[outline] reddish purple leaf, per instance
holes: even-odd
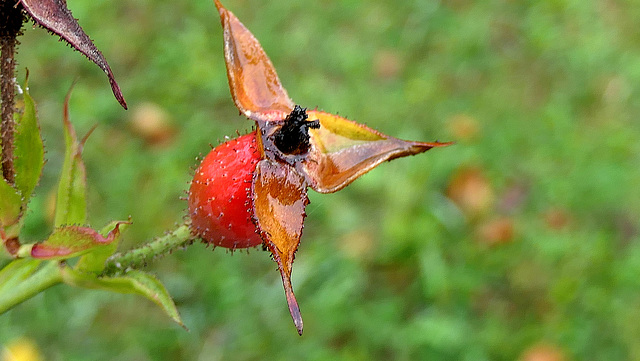
[[[127,109],[127,105],[122,93],[106,60],[102,54],[93,43],[86,33],[82,29],[68,8],[65,0],[20,0],[25,10],[39,25],[56,34],[88,58],[97,65],[107,74],[114,96],[123,108]]]

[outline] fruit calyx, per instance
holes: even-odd
[[[303,108],[296,104],[294,108],[291,112],[284,120],[282,127],[273,134],[273,142],[277,149],[286,155],[300,155],[306,153],[309,149],[310,143],[309,128],[316,129],[320,128],[320,124],[318,120],[311,121],[307,121],[308,117],[307,108]]]

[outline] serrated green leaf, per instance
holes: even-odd
[[[16,173],[15,180],[15,186],[22,193],[24,203],[28,201],[41,176],[42,170],[44,163],[44,147],[37,118],[35,106],[33,99],[28,92],[28,88],[25,83],[25,90],[23,94],[24,107],[22,113],[17,115],[17,120],[15,142],[15,157],[14,164]]]
[[[106,261],[117,249],[120,239],[119,234],[116,234],[114,240],[109,244],[91,249],[90,252],[81,257],[75,267],[76,270],[87,272],[99,273],[104,270]],[[109,224],[100,231],[100,234],[106,237],[115,229],[120,226],[120,231],[123,231],[126,226],[131,223],[115,221]]]
[[[40,259],[66,259],[82,255],[90,251],[95,248],[106,247],[119,236],[119,227],[122,222],[117,222],[112,230],[105,236],[103,236],[92,228],[76,226],[64,226],[56,228],[49,238],[43,242],[34,245],[31,250],[31,256]]]
[[[17,223],[19,220],[21,212],[22,200],[21,196],[4,178],[0,177],[0,226],[4,227],[8,227]]]
[[[183,323],[173,300],[164,286],[156,277],[141,271],[133,270],[129,271],[125,275],[116,277],[99,277],[93,273],[85,273],[74,270],[67,267],[63,272],[63,278],[65,282],[71,285],[79,287],[104,290],[121,293],[127,293],[138,294],[143,296],[155,303],[172,319],[181,326],[185,327]]]
[[[86,220],[86,170],[81,156],[83,145],[78,139],[75,131],[69,119],[69,105],[70,91],[65,100],[63,120],[64,126],[65,148],[65,156],[57,193],[54,227],[75,224],[83,224]]]
[[[25,258],[23,259],[18,259],[14,260],[4,267],[0,272],[0,294],[3,294],[9,291],[34,273],[42,261],[35,259]]]

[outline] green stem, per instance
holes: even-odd
[[[12,287],[10,291],[5,290],[4,292],[0,293],[0,314],[2,314],[13,307],[34,296],[48,288],[62,282],[62,280],[59,263],[55,261],[51,261],[46,263],[43,267],[38,270],[31,276],[27,278],[23,281]]]
[[[130,250],[123,253],[117,253],[110,257],[107,261],[103,275],[111,275],[123,272],[129,269],[138,269],[146,266],[149,262],[158,257],[169,253],[175,250],[186,246],[192,243],[196,238],[191,232],[189,224],[183,224],[175,230],[144,245],[139,248]]]
[[[47,262],[37,270],[40,261],[30,258],[15,260],[0,270],[0,314],[54,285],[63,282],[61,267],[58,261]],[[180,226],[173,231],[146,244],[139,248],[115,254],[107,260],[103,276],[108,276],[124,272],[130,269],[137,269],[143,267],[153,259],[190,244],[197,238],[192,234],[188,223]]]

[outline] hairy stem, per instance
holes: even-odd
[[[31,258],[15,259],[0,270],[0,314],[25,301],[50,287],[63,282],[62,271],[63,264],[57,261],[44,262]],[[117,253],[108,259],[103,276],[109,276],[125,272],[128,270],[142,268],[153,259],[190,244],[194,241],[195,237],[191,233],[189,224],[183,224],[173,231],[138,248],[121,253]]]
[[[14,119],[15,97],[16,86],[15,81],[15,70],[16,66],[15,57],[15,50],[18,43],[17,38],[21,33],[21,29],[24,18],[21,6],[14,1],[1,1],[0,6],[0,45],[0,89],[1,95],[0,136],[2,148],[2,170],[3,176],[9,183],[13,184],[15,176],[13,163],[13,159],[15,124]]]
[[[15,95],[15,80],[14,76],[15,66],[15,62],[14,58],[15,52],[16,38],[2,37],[0,40],[1,55],[0,60],[1,64],[0,87],[2,95],[1,119],[2,158],[2,170],[4,178],[11,184],[14,182],[13,154],[13,143],[15,128],[13,116],[14,115]]]
[[[143,267],[152,260],[156,258],[193,243],[196,237],[192,235],[190,228],[188,224],[183,224],[173,231],[146,244],[138,248],[121,253],[117,253],[108,259],[103,275],[111,275],[123,272],[129,269],[137,269]]]

